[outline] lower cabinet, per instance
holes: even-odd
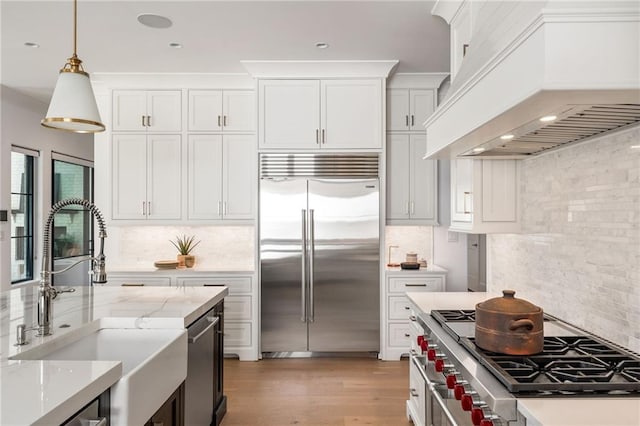
[[[398,360],[404,355],[409,355],[416,337],[412,337],[417,334],[414,323],[415,313],[409,300],[406,296],[406,292],[441,292],[446,290],[446,270],[436,266],[431,266],[427,270],[407,271],[388,271],[386,277],[386,284],[385,288],[383,318],[384,335],[381,354],[381,358],[385,360]]]
[[[185,388],[183,383],[166,401],[144,425],[145,426],[184,426],[184,396]]]

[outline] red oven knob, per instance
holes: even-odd
[[[471,394],[466,393],[461,396],[461,405],[463,410],[466,411],[471,411],[473,407],[473,399]]]
[[[419,335],[418,337],[417,335],[417,344],[421,346],[423,341],[425,340],[423,335]]]
[[[463,384],[456,384],[454,387],[454,395],[456,400],[461,400],[463,395],[465,394],[465,389]]]
[[[438,372],[442,372],[444,371],[445,361],[444,359],[439,359],[435,360],[435,370]]]
[[[446,380],[447,388],[450,389],[455,389],[455,387],[457,383],[457,379],[455,374],[449,374],[448,376],[447,374]]]
[[[436,359],[436,350],[434,349],[428,349],[427,352],[427,359],[430,361],[435,361]]]
[[[494,424],[492,420],[488,419],[484,419],[480,422],[479,426],[494,426]]]
[[[423,352],[427,351],[428,349],[428,342],[427,340],[423,338],[423,340],[420,344],[420,346]]]
[[[484,410],[481,408],[473,408],[471,411],[471,418],[474,425],[475,426],[480,426],[480,425],[483,419],[484,420],[486,416]]]

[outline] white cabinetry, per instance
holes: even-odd
[[[436,266],[432,266],[425,270],[409,271],[398,270],[392,271],[387,271],[385,288],[383,292],[384,304],[382,319],[383,326],[382,359],[387,360],[396,360],[410,352],[411,348],[411,336],[416,333],[411,329],[413,315],[409,299],[406,296],[406,292],[441,292],[446,290],[446,270]]]
[[[193,132],[221,132],[226,133],[255,132],[255,96],[253,90],[189,90],[188,99],[189,104],[188,115],[188,131]]]
[[[450,229],[454,231],[474,233],[516,233],[520,231],[519,210],[519,162],[515,160],[483,160],[459,159],[451,161],[451,222]]]
[[[182,165],[181,156],[181,136],[175,135],[115,134],[112,139],[112,219],[153,219],[172,220],[181,218],[181,170]]]
[[[133,90],[113,90],[113,110],[112,131],[117,132],[123,131],[128,132],[180,132],[182,120],[181,90],[159,90],[155,91]]]
[[[258,92],[259,102],[259,149],[283,149],[306,150],[329,149],[382,149],[383,118],[382,109],[382,79],[355,79],[353,80],[260,80]]]
[[[434,112],[436,104],[436,91],[432,89],[387,89],[387,131],[418,131],[425,132],[422,122]]]
[[[255,178],[256,168],[254,150],[254,135],[190,135],[188,142],[188,220],[224,219],[245,220],[252,219],[255,214]]]
[[[426,142],[424,134],[406,134],[390,133],[387,139],[387,224],[394,225],[437,225],[437,160],[422,160]]]

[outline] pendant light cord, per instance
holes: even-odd
[[[73,45],[73,57],[77,56],[77,0],[74,0],[74,18]]]

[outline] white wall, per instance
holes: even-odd
[[[640,232],[640,150],[630,146],[640,144],[640,125],[630,129],[523,161],[521,189],[522,215],[522,233],[517,235],[490,235],[487,240],[488,271],[487,276],[489,292],[510,288],[517,291],[516,297],[527,299],[552,314],[640,353]]]
[[[467,236],[463,233],[449,232],[450,218],[450,166],[448,160],[439,160],[438,165],[438,194],[439,198],[438,203],[440,226],[433,228],[433,260],[435,264],[448,270],[447,279],[447,291],[467,291]]]
[[[0,210],[10,210],[10,168],[11,146],[15,145],[39,151],[40,155],[37,162],[36,181],[36,207],[35,246],[40,260],[42,223],[51,206],[51,152],[53,151],[93,161],[93,136],[76,134],[41,127],[40,121],[46,113],[48,105],[2,85],[0,94],[0,128]],[[0,291],[10,289],[10,223],[0,223],[0,230],[3,234],[0,243]],[[33,277],[39,278],[39,260],[36,260]]]

